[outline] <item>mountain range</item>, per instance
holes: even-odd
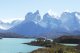
[[[51,38],[60,36],[65,34],[72,35],[80,35],[80,29],[79,31],[80,27],[80,21],[79,16],[80,18],[80,13],[78,12],[64,12],[60,15],[62,16],[57,17],[59,16],[55,17],[53,14],[53,16],[48,13],[46,13],[45,16],[44,14],[42,18],[38,10],[37,11],[33,13],[31,12],[27,13],[25,17],[25,21],[24,19],[21,23],[20,21],[19,24],[17,24],[14,22],[15,23],[10,25],[14,27],[11,27],[7,30],[6,31],[15,33],[27,36],[36,37],[47,37]]]

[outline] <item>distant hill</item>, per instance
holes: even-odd
[[[55,41],[59,43],[65,43],[76,44],[80,44],[80,36],[68,36],[70,35],[66,36],[64,36],[66,35],[62,36],[54,40]]]
[[[4,33],[0,33],[0,37],[5,38],[25,38],[25,36],[14,33],[8,32],[2,32]]]

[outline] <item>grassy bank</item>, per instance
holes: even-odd
[[[48,47],[40,48],[31,52],[31,53],[80,53],[80,51],[76,49],[74,48],[76,47],[71,47],[60,45],[59,44],[53,47]],[[60,52],[60,51],[61,51],[62,52]]]

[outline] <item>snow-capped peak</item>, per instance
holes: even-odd
[[[75,15],[80,21],[80,13],[76,13]]]
[[[37,12],[34,12],[34,14],[39,14],[39,10],[35,11]]]
[[[27,13],[26,17],[25,15],[25,20],[29,22],[31,22],[38,23],[41,19],[41,17],[38,9],[37,11],[33,13],[31,12]]]

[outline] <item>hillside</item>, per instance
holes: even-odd
[[[4,33],[0,33],[0,37],[5,38],[25,38],[25,36],[14,33],[8,32],[2,32]]]
[[[80,44],[80,36],[62,36],[54,40],[55,41],[59,43],[65,43],[76,44]]]

